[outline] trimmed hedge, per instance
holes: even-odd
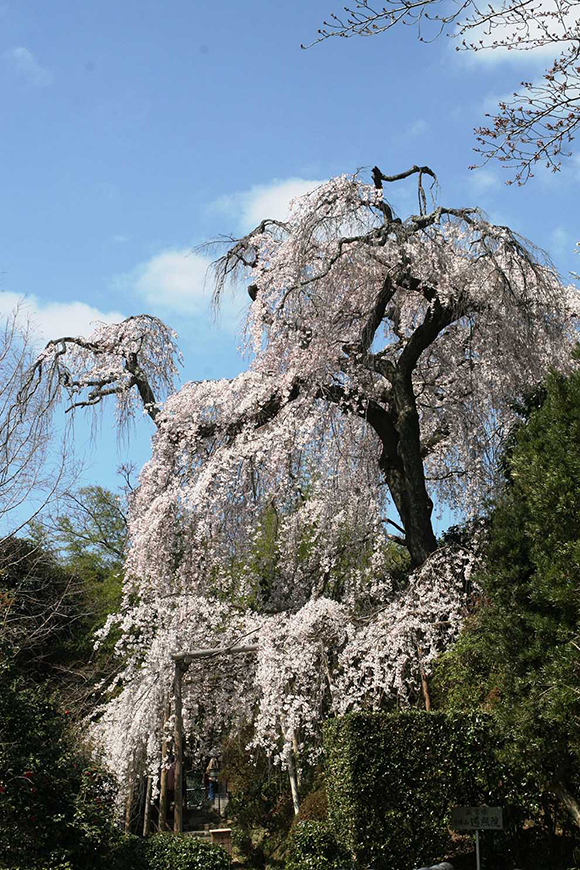
[[[351,865],[348,853],[338,842],[333,832],[327,823],[322,821],[303,821],[297,823],[290,834],[286,860],[285,870],[343,870]]]
[[[143,870],[231,870],[231,859],[225,850],[219,846],[201,841],[193,836],[176,835],[171,833],[160,833],[152,836],[143,843]]]
[[[450,714],[409,711],[395,714],[353,714],[327,722],[325,733],[329,821],[338,841],[346,850],[356,866],[387,870],[406,870],[410,867],[435,864],[448,853],[450,842],[449,822],[451,807],[456,806],[496,805],[504,807],[504,824],[518,821],[517,808],[508,806],[516,793],[510,772],[498,759],[495,751],[498,740],[489,717],[483,714]],[[506,835],[497,838],[506,846]]]
[[[100,870],[231,870],[231,860],[226,851],[217,845],[201,841],[194,837],[178,835],[171,833],[160,833],[145,839],[132,835],[119,835],[117,842],[109,850],[108,854],[94,866]],[[48,860],[18,865],[8,865],[11,870],[76,870],[81,865],[74,865],[66,861]],[[0,858],[0,868],[5,867]]]

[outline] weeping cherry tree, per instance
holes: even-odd
[[[257,657],[214,666],[211,677],[196,664],[185,694],[189,728],[217,734],[241,719],[254,721],[256,742],[287,762],[291,752],[315,750],[321,717],[354,708],[428,701],[427,679],[431,661],[456,638],[465,611],[473,553],[439,550],[432,523],[433,501],[469,516],[493,488],[498,451],[516,419],[515,400],[540,382],[550,369],[569,371],[578,303],[574,289],[565,287],[547,259],[507,227],[491,225],[477,208],[428,207],[424,180],[436,181],[430,167],[417,167],[389,177],[375,166],[370,184],[359,175],[336,177],[293,203],[287,221],[266,219],[243,238],[233,239],[215,265],[215,303],[232,281],[245,283],[250,301],[244,334],[249,370],[232,380],[191,382],[174,392],[172,384],[178,353],[174,333],[158,320],[145,314],[97,330],[88,338],[66,337],[51,341],[34,365],[19,399],[23,405],[40,391],[54,404],[64,393],[70,408],[93,406],[114,394],[122,423],[141,405],[156,424],[152,452],[132,501],[120,648],[127,664],[118,681],[123,689],[105,709],[100,727],[117,771],[128,767],[138,750],[146,754],[151,771],[158,766],[170,680],[170,652],[193,647],[234,644],[247,637],[260,638]],[[385,198],[384,188],[413,176],[418,181],[418,212],[402,220]],[[406,550],[412,574],[402,586],[392,575],[392,547]]]

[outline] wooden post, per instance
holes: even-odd
[[[295,815],[297,815],[299,811],[299,801],[295,762],[293,749],[290,749],[288,756],[288,771],[290,783],[293,805]]]
[[[151,810],[152,777],[148,775],[146,785],[145,800],[143,816],[143,837],[147,837],[150,832]]]
[[[183,733],[182,710],[182,683],[183,671],[181,662],[175,661],[174,690],[175,733],[174,740],[175,759],[174,794],[174,833],[183,833],[183,796],[182,792],[183,782]]]
[[[294,754],[294,758],[296,777],[296,781],[299,789],[301,785],[301,774],[298,761],[299,759],[299,751],[298,742],[295,730],[292,730],[292,749]]]
[[[160,787],[158,831],[165,831],[167,824],[167,810],[168,806],[167,781],[168,776],[167,763],[167,724],[170,714],[170,705],[168,701],[165,706],[164,715],[163,737],[162,741],[161,754]]]
[[[131,814],[133,801],[134,783],[134,775],[131,771],[129,782],[128,792],[126,800],[125,809],[124,830],[125,834],[129,834],[131,831]]]
[[[428,680],[423,664],[421,647],[417,643],[417,649],[419,666],[421,683],[424,704],[426,712],[431,712],[431,703]]]

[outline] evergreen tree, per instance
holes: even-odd
[[[580,809],[577,799],[580,765],[580,736],[577,728],[580,709],[579,605],[580,569],[580,373],[566,378],[553,374],[548,378],[545,399],[516,434],[506,465],[508,481],[504,495],[495,505],[491,518],[486,568],[480,579],[483,594],[479,606],[453,651],[442,658],[438,678],[448,704],[453,707],[480,705],[492,710],[507,733],[512,736],[515,752],[539,775],[545,787],[559,796],[576,823],[580,825]]]

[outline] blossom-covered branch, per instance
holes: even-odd
[[[497,115],[490,115],[490,123],[475,129],[480,146],[477,150],[487,159],[496,158],[514,168],[514,181],[523,185],[533,174],[534,167],[540,163],[557,172],[562,158],[570,155],[570,144],[580,123],[580,93],[579,82],[580,36],[579,26],[580,4],[577,0],[503,0],[493,5],[482,6],[473,0],[455,0],[450,4],[437,0],[392,0],[377,8],[367,0],[359,0],[340,15],[332,14],[318,32],[318,36],[307,48],[331,37],[371,36],[386,32],[399,25],[417,25],[421,41],[430,41],[443,34],[458,39],[457,50],[480,51],[534,51],[551,52],[551,63],[539,81],[521,82],[521,88],[510,100],[500,101]]]
[[[97,405],[108,396],[116,396],[119,421],[127,422],[137,406],[142,406],[155,422],[158,412],[158,398],[173,390],[173,379],[177,371],[175,360],[181,358],[175,342],[176,334],[158,319],[149,315],[132,316],[119,324],[99,326],[88,338],[67,336],[49,341],[44,351],[38,356],[29,370],[18,396],[18,407],[23,408],[34,399],[42,396],[47,412],[58,402],[64,391],[68,401],[67,411]],[[135,400],[133,387],[140,398]]]

